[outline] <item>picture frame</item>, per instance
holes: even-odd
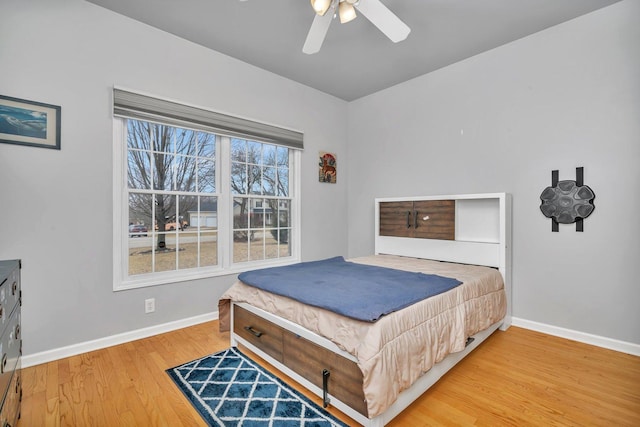
[[[334,184],[337,182],[337,156],[335,153],[331,153],[324,151],[319,151],[319,182],[323,183],[327,183]]]
[[[60,150],[61,146],[60,132],[61,128],[61,107],[44,103],[0,95],[0,142],[4,143],[30,146]]]

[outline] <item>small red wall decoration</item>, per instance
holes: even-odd
[[[319,182],[331,183],[335,184],[337,180],[337,159],[336,154],[320,151],[319,154]]]

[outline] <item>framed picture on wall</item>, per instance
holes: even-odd
[[[5,143],[40,147],[60,150],[61,107],[48,104],[0,95],[0,142]]]
[[[319,182],[331,183],[335,184],[337,181],[337,157],[335,153],[331,153],[320,151],[319,154]]]

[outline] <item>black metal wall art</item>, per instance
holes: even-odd
[[[558,181],[558,170],[552,170],[552,185],[545,188],[540,196],[541,202],[540,209],[544,215],[552,220],[552,231],[555,232],[559,231],[559,224],[567,224],[576,223],[576,232],[583,232],[583,219],[588,217],[595,209],[593,201],[595,197],[593,190],[588,186],[584,185],[584,168],[579,166],[576,170],[576,180],[572,181],[568,180]]]

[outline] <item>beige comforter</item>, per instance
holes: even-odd
[[[238,281],[220,298],[220,328],[227,331],[229,327],[229,301],[245,302],[294,322],[332,341],[339,347],[356,357],[364,378],[363,387],[370,419],[384,412],[396,399],[398,394],[450,353],[464,350],[466,338],[484,329],[504,318],[506,311],[506,299],[502,277],[496,269],[387,255],[379,255],[351,259],[350,261],[366,264],[445,276],[461,280],[463,284],[445,293],[435,296],[383,317],[373,324],[348,318],[322,309],[304,305],[288,298],[272,294],[244,284]]]

